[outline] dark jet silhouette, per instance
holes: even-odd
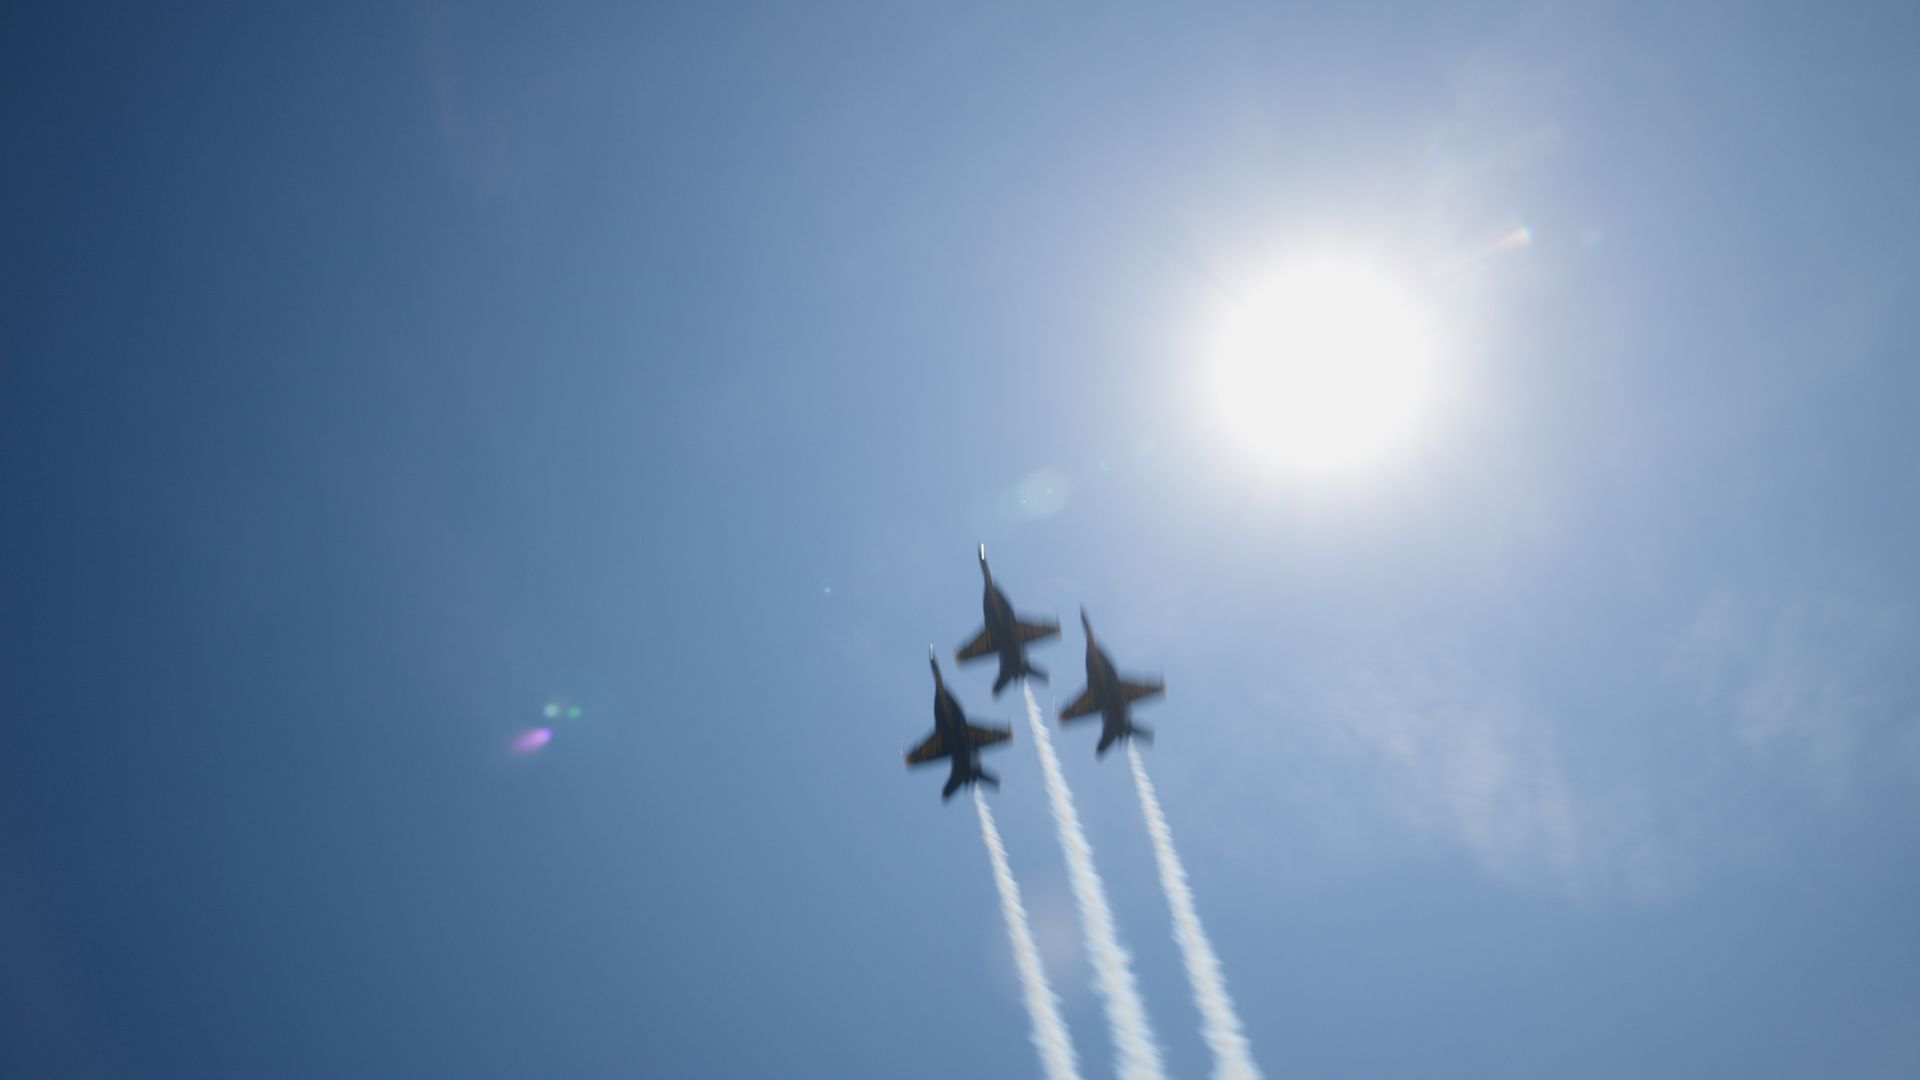
[[[1095,755],[1100,758],[1117,740],[1136,737],[1152,743],[1152,729],[1132,723],[1129,709],[1133,702],[1162,694],[1165,684],[1160,680],[1145,681],[1124,679],[1118,675],[1109,657],[1097,644],[1083,607],[1081,618],[1087,641],[1086,664],[1088,687],[1060,713],[1062,725],[1098,712],[1103,722],[1102,734]]]
[[[1024,620],[1017,616],[1006,597],[994,583],[985,553],[985,544],[979,546],[980,565],[985,584],[983,605],[985,626],[956,652],[956,659],[964,663],[997,654],[1000,662],[999,674],[992,689],[996,698],[1010,682],[1017,678],[1030,676],[1047,682],[1046,670],[1033,666],[1026,658],[1025,647],[1030,643],[1059,635],[1058,622],[1042,619]]]
[[[997,789],[999,785],[998,777],[979,767],[978,752],[981,748],[1011,739],[1010,729],[970,724],[958,703],[946,688],[937,662],[930,647],[930,660],[936,685],[934,731],[904,756],[909,768],[929,763],[944,757],[951,758],[950,776],[942,792],[944,802],[963,786],[975,782],[983,782]]]

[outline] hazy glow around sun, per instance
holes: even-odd
[[[1387,275],[1357,260],[1311,259],[1285,264],[1254,280],[1232,299],[1216,325],[1211,351],[1213,391],[1221,419],[1233,441],[1266,462],[1287,472],[1317,474],[1343,472],[1379,461],[1405,442],[1418,426],[1433,393],[1438,346],[1434,322],[1416,298]]]

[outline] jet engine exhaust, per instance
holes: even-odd
[[[1205,933],[1195,907],[1190,885],[1153,785],[1146,772],[1139,750],[1130,743],[1127,748],[1139,798],[1153,844],[1159,875],[1173,919],[1175,939],[1180,948],[1196,1006],[1202,1017],[1202,1036],[1214,1055],[1213,1077],[1217,1080],[1258,1080],[1262,1075],[1251,1056],[1250,1046],[1225,983],[1222,967]]]
[[[972,788],[984,842],[990,856],[1003,913],[1032,1026],[1031,1038],[1040,1058],[1046,1080],[1079,1080],[1078,1062],[1067,1028],[1059,1010],[1058,998],[1050,989],[1000,834],[979,786]]]
[[[1130,967],[1130,957],[1120,942],[1103,884],[1095,868],[1091,848],[1084,834],[1042,712],[1030,686],[1024,690],[1030,725],[1044,771],[1049,800],[1063,850],[1087,948],[1096,974],[1095,986],[1104,1004],[1116,1055],[1119,1080],[1165,1080],[1164,1066]]]

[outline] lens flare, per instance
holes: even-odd
[[[539,727],[531,730],[516,738],[511,745],[511,749],[514,754],[521,756],[533,754],[550,743],[554,733],[550,727]]]
[[[1520,224],[1507,232],[1493,242],[1491,246],[1494,252],[1507,252],[1523,250],[1531,246],[1534,239],[1532,230],[1526,224]]]

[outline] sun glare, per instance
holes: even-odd
[[[1221,418],[1235,442],[1265,462],[1286,472],[1323,475],[1375,464],[1405,442],[1419,424],[1432,393],[1436,348],[1433,323],[1416,299],[1387,276],[1357,261],[1315,260],[1290,264],[1254,282],[1230,304],[1218,323],[1212,349],[1213,387]]]

